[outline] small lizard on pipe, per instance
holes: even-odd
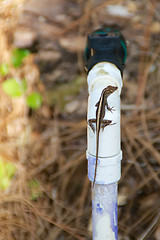
[[[88,120],[88,124],[95,133],[95,127],[94,129],[93,123],[96,123],[96,157],[95,172],[93,184],[93,188],[95,183],[96,177],[97,167],[98,163],[98,159],[99,141],[99,137],[100,129],[104,130],[105,127],[112,124],[112,120],[105,120],[103,119],[105,115],[105,106],[111,112],[114,110],[113,107],[111,109],[108,105],[107,98],[114,92],[119,88],[109,85],[108,87],[104,88],[102,92],[99,100],[95,106],[97,107],[96,114],[96,119],[90,119]]]

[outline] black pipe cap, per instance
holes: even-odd
[[[127,51],[125,39],[119,31],[113,28],[102,28],[93,32],[88,35],[86,51],[85,52],[86,67],[88,72],[89,72],[94,65],[100,62],[109,62],[115,64],[120,71],[122,75],[123,74],[123,70],[125,66],[125,62],[127,54]]]

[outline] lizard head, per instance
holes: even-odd
[[[109,86],[103,89],[103,93],[109,96],[111,94],[117,90],[118,88],[119,87],[109,85]]]

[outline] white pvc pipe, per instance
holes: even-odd
[[[102,185],[96,184],[94,188],[92,188],[92,213],[93,239],[96,240],[118,240],[117,210],[117,183],[113,184]]]
[[[104,120],[111,120],[113,124],[108,126],[104,128],[104,131],[100,131],[99,138],[99,145],[98,164],[95,185],[92,191],[92,212],[93,234],[93,240],[118,240],[117,227],[117,182],[120,178],[121,174],[121,164],[122,154],[120,144],[120,97],[121,89],[123,84],[121,75],[120,71],[114,64],[106,62],[100,62],[93,67],[90,71],[87,77],[89,97],[88,98],[88,113],[87,120],[96,118],[96,104],[99,100],[103,89],[110,85],[118,87],[117,91],[111,94],[107,99],[109,107],[113,107],[114,111],[110,112],[106,108]],[[88,175],[89,178],[93,183],[95,171],[96,149],[96,132],[95,134],[88,124],[87,133],[87,151],[86,155],[88,160]]]

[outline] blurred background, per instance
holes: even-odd
[[[87,162],[85,157],[86,145],[86,139],[87,87],[84,58],[87,34],[100,27],[106,26],[115,27],[122,32],[127,42],[128,54],[123,78],[124,82],[122,93],[122,149],[123,153],[122,170],[122,176],[119,185],[118,203],[119,207],[119,240],[160,240],[160,107],[160,2],[155,0],[86,0],[26,0],[0,0],[0,7],[0,240],[42,240],[77,240],[91,239],[91,200],[90,183],[87,176]]]

